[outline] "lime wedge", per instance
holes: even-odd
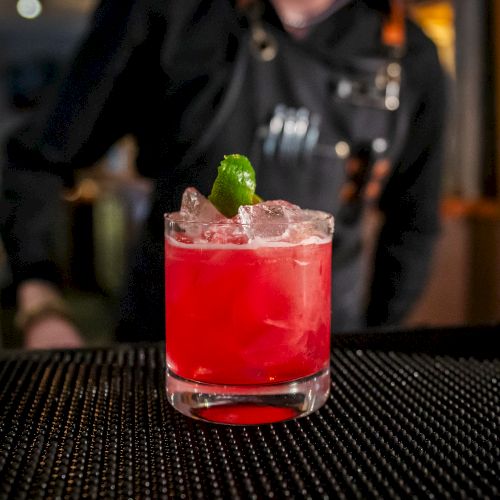
[[[225,155],[218,168],[218,174],[212,187],[212,190],[208,198],[219,211],[228,218],[235,216],[238,212],[238,208],[242,205],[252,205],[263,200],[255,193],[256,183],[255,176],[255,172],[249,160],[246,156],[238,154],[231,155]]]

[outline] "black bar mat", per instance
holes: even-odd
[[[169,406],[164,393],[162,345],[59,352],[20,352],[0,355],[0,498],[9,498],[269,498],[498,498],[500,494],[500,356],[484,359],[436,354],[338,348],[332,358],[332,394],[326,406],[312,416],[284,423],[257,427],[231,427],[200,423],[180,415]]]

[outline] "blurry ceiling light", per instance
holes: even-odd
[[[18,0],[16,7],[18,14],[22,17],[28,19],[34,19],[39,16],[42,12],[42,6],[39,0]]]

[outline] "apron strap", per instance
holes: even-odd
[[[187,168],[191,168],[196,161],[212,143],[229,116],[233,111],[236,101],[241,93],[247,72],[249,55],[247,50],[240,50],[237,56],[231,78],[223,99],[215,113],[211,121],[197,141],[189,147],[183,156],[181,163],[175,169],[175,174]],[[242,40],[242,46],[248,43],[245,35]]]
[[[353,156],[347,160],[346,167],[347,179],[341,191],[341,214],[347,219],[355,219],[360,208],[355,202],[361,199],[367,209],[376,207],[394,169],[394,163],[401,151],[408,127],[406,106],[400,107],[401,61],[406,49],[406,9],[404,0],[389,0],[390,8],[383,22],[381,32],[381,43],[386,48],[389,60],[386,70],[387,81],[385,103],[385,108],[396,113],[393,126],[392,145],[389,151],[381,154]]]

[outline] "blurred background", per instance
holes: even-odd
[[[450,106],[447,124],[447,144],[442,205],[443,225],[430,280],[424,295],[408,320],[408,326],[476,324],[500,321],[500,131],[500,2],[493,0],[412,0],[408,2],[410,15],[435,42],[448,77]],[[69,294],[77,320],[91,345],[106,343],[111,337],[112,316],[125,272],[130,250],[148,208],[149,183],[137,175],[134,168],[134,142],[128,137],[120,141],[100,163],[82,173],[74,190],[66,193],[66,211],[60,223],[60,262],[67,275]],[[0,140],[35,107],[57,79],[85,31],[87,22],[97,0],[1,0],[0,5]],[[4,347],[16,347],[20,342],[12,326],[14,300],[4,253],[0,243],[0,340]]]

